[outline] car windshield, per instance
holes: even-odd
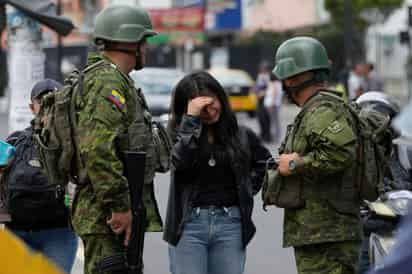
[[[233,85],[242,86],[249,86],[253,83],[251,83],[251,79],[247,75],[240,72],[238,73],[212,73],[212,74],[219,82],[222,86],[235,86]]]
[[[177,82],[181,79],[182,75],[179,71],[165,71],[147,72],[143,71],[135,72],[130,75],[135,82],[136,88],[141,88],[145,94],[157,94],[161,95],[170,94]]]
[[[173,83],[171,82],[166,82],[162,83],[158,82],[153,82],[146,79],[147,80],[140,81],[136,81],[136,86],[140,87],[144,92],[146,94],[170,94],[173,88]]]

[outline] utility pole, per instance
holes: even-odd
[[[11,95],[9,101],[9,133],[26,128],[30,123],[33,117],[28,106],[30,99],[30,91],[35,82],[44,78],[44,73],[45,55],[40,47],[40,43],[42,38],[40,24],[20,11],[11,6],[7,6],[7,20],[8,42],[9,74],[9,94]]]
[[[344,5],[344,43],[345,63],[346,67],[350,68],[353,64],[352,56],[353,48],[352,49],[353,41],[353,24],[352,5],[351,0],[345,0]]]
[[[0,41],[0,112],[1,112],[5,111],[7,103],[4,97],[8,79],[7,66],[7,60],[5,52]],[[6,27],[6,12],[5,5],[0,3],[0,39],[3,32]]]
[[[40,44],[42,38],[40,24],[44,24],[61,35],[66,35],[70,33],[74,26],[70,20],[56,16],[54,3],[49,0],[0,0],[0,4],[9,4],[6,6],[7,20],[9,77],[9,128],[9,132],[23,129],[29,125],[32,118],[32,115],[28,107],[30,100],[30,90],[35,82],[44,78],[45,57]]]
[[[61,68],[62,66],[62,59],[63,55],[62,44],[62,37],[59,33],[58,35],[57,46],[57,63],[58,75],[58,79],[55,79],[61,82],[63,82],[64,78],[63,80],[62,70]],[[61,0],[57,0],[57,14],[59,17],[62,13],[62,9]]]

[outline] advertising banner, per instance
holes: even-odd
[[[203,32],[204,28],[204,11],[202,7],[189,7],[185,8],[158,9],[149,9],[149,13],[152,20],[153,26],[156,31],[160,33],[185,32],[192,33]]]
[[[242,0],[208,0],[207,3],[206,26],[206,29],[210,31],[232,31],[241,30],[242,26]]]

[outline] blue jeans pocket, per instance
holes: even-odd
[[[192,208],[191,210],[186,216],[184,220],[184,221],[186,224],[194,221],[198,219],[199,219],[200,215],[200,208]]]
[[[241,221],[241,216],[240,209],[237,207],[230,207],[225,209],[226,215],[231,222],[236,223],[240,223]]]

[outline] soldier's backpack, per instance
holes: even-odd
[[[348,111],[352,119],[349,121],[354,129],[357,136],[358,144],[355,182],[359,192],[360,198],[366,200],[373,201],[378,198],[379,191],[383,188],[384,182],[384,171],[392,149],[393,132],[390,126],[390,117],[387,115],[369,108],[362,108],[354,102],[346,103],[338,96],[331,92],[319,92],[323,96],[327,96],[330,100],[334,100],[338,102],[338,106],[342,106],[341,111],[345,109]]]
[[[1,200],[11,217],[13,225],[26,228],[46,227],[56,224],[62,225],[66,224],[69,216],[68,209],[65,205],[65,191],[64,186],[54,183],[48,179],[42,171],[36,147],[33,138],[32,131],[30,128],[13,135],[16,139],[13,143],[16,148],[16,153],[11,164],[7,168],[0,180],[1,186]]]
[[[85,164],[82,160],[78,146],[77,119],[76,99],[77,95],[83,96],[83,85],[84,75],[89,72],[102,66],[108,65],[104,61],[100,61],[90,66],[86,67],[83,71],[75,70],[65,79],[63,88],[61,90],[51,93],[45,95],[42,99],[40,110],[34,121],[34,136],[38,146],[39,156],[43,166],[44,171],[50,180],[57,184],[65,185],[70,181],[76,184],[85,184],[86,176]]]
[[[384,185],[384,172],[392,150],[392,146],[393,132],[390,126],[390,117],[380,112],[369,109],[362,108],[354,102],[348,105],[348,108],[351,113],[356,125],[357,132],[359,143],[358,153],[357,184],[359,188],[360,196],[363,200],[373,201],[377,199],[379,194],[383,189]]]

